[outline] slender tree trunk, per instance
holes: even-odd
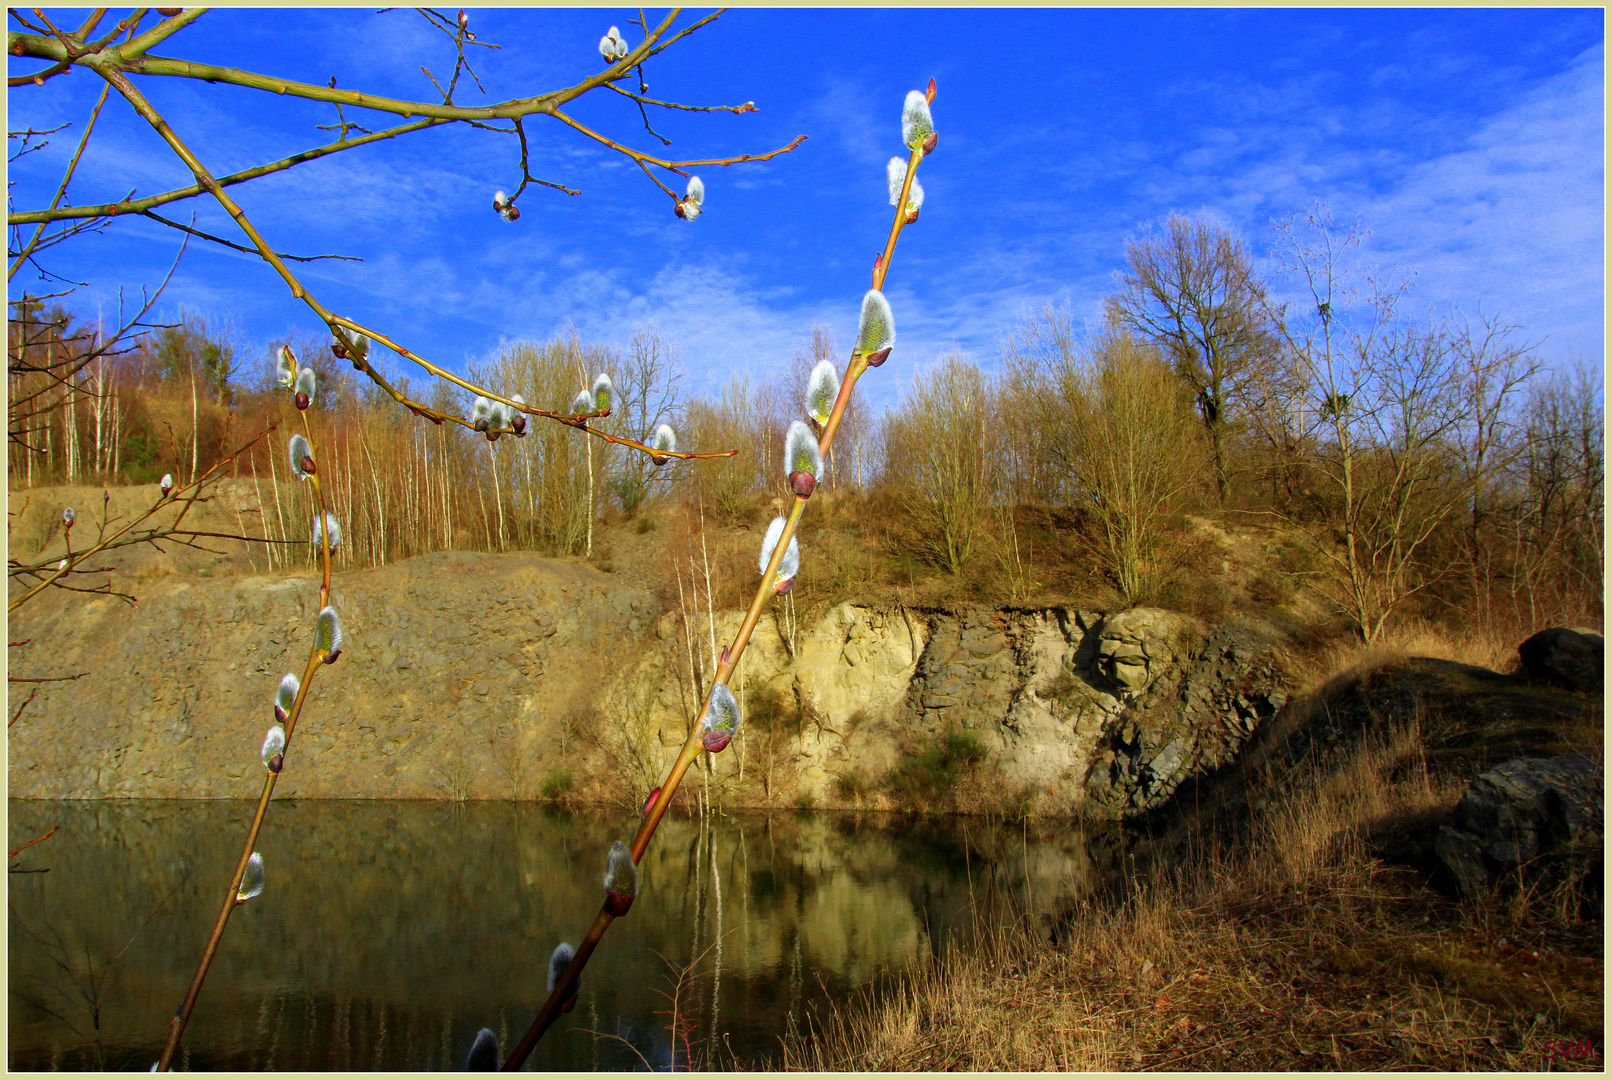
[[[385,518],[385,501],[382,496],[378,475],[368,441],[365,425],[360,425],[359,432],[366,458],[370,467],[376,502],[376,517],[378,528],[378,557],[374,561],[376,565],[384,565],[387,551],[387,536]]]
[[[493,486],[493,499],[497,512],[498,531],[497,542],[497,551],[504,551],[504,544],[505,524],[496,456],[496,445],[489,441],[488,445],[489,460]]]
[[[279,529],[279,540],[284,541],[287,537],[280,486],[277,477],[277,469],[275,463],[276,455],[272,452],[268,455],[271,467],[271,481],[276,499],[276,512]],[[281,562],[285,566],[289,560],[282,555]]]
[[[275,561],[272,544],[268,542],[266,516],[263,511],[263,502],[256,467],[254,454],[251,458],[251,464],[258,514],[259,526],[265,534],[265,544],[266,558],[268,571],[272,573],[275,568]]]
[[[192,481],[196,478],[198,471],[199,431],[199,417],[197,383],[195,367],[192,363],[191,370],[192,412],[193,431],[192,436],[192,455],[190,476]]]
[[[476,479],[476,491],[483,520],[486,549],[491,551],[492,539],[492,527],[485,503],[484,490],[484,485],[478,472]]]
[[[105,451],[103,435],[103,420],[105,409],[105,359],[104,355],[97,359],[95,386],[94,409],[94,451],[95,471],[99,474],[105,474]]]

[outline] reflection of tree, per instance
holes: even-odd
[[[48,963],[48,976],[13,970],[10,988],[17,1001],[56,1020],[89,1045],[93,1069],[100,1071],[108,1069],[105,1020],[109,1003],[117,1000],[112,988],[120,973],[120,964],[139,935],[159,916],[189,878],[186,870],[163,899],[156,904],[126,942],[112,954],[91,941],[84,920],[70,922],[64,932],[62,922],[52,917],[37,928],[28,924],[14,902],[9,905],[11,927],[32,942]]]

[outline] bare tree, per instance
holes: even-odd
[[[1266,289],[1252,269],[1249,253],[1243,243],[1221,227],[1207,220],[1171,215],[1162,238],[1136,241],[1125,247],[1129,271],[1117,274],[1121,290],[1105,302],[1108,318],[1140,338],[1161,345],[1195,395],[1198,412],[1209,439],[1218,496],[1225,502],[1228,480],[1227,433],[1256,398],[1279,353],[1267,317]]]
[[[618,399],[615,414],[631,436],[648,443],[658,425],[664,423],[680,429],[683,403],[679,385],[684,375],[677,365],[677,346],[663,337],[655,326],[641,326],[635,332],[624,360],[617,365],[615,383]],[[671,474],[640,455],[623,455],[610,482],[624,513],[633,514],[656,486],[665,486]]]
[[[1186,391],[1157,346],[1137,341],[1125,328],[1112,326],[1082,346],[1076,344],[1067,313],[1050,312],[1020,330],[1011,362],[1019,378],[1035,388],[1033,429],[1065,473],[1073,503],[1092,512],[1101,526],[1108,568],[1118,589],[1132,603],[1145,599],[1157,587],[1160,551],[1166,519],[1178,497],[1191,488],[1200,474],[1195,466],[1200,451]]]
[[[1306,433],[1313,469],[1328,486],[1330,511],[1321,522],[1291,522],[1306,532],[1320,567],[1311,580],[1324,600],[1351,622],[1366,642],[1374,642],[1395,610],[1448,569],[1420,566],[1418,555],[1431,536],[1472,494],[1459,460],[1458,433],[1473,415],[1457,353],[1446,327],[1396,327],[1392,321],[1403,287],[1385,288],[1351,265],[1349,253],[1366,235],[1356,226],[1337,231],[1326,211],[1316,208],[1302,218],[1290,219],[1278,227],[1279,247],[1289,272],[1310,295],[1309,307],[1278,319],[1280,330],[1304,376]]]
[[[712,445],[712,439],[740,449],[734,458],[711,462],[687,473],[696,501],[732,518],[749,512],[756,492],[778,490],[782,484],[781,451],[785,427],[779,393],[774,385],[766,382],[754,390],[748,375],[734,375],[716,400],[696,399],[686,407],[687,438],[701,445]]]
[[[997,416],[992,388],[977,366],[958,353],[946,356],[934,370],[917,375],[902,406],[885,417],[885,477],[894,482],[906,508],[918,524],[919,544],[925,553],[953,574],[959,573],[972,555],[984,515],[995,495],[995,455]]]
[[[1465,534],[1466,555],[1473,598],[1485,623],[1490,622],[1490,599],[1496,574],[1496,547],[1485,534],[1496,509],[1494,487],[1527,452],[1526,419],[1519,406],[1527,385],[1543,367],[1533,344],[1517,339],[1521,329],[1480,312],[1475,323],[1457,315],[1449,330],[1449,343],[1464,408],[1452,440],[1461,465],[1463,483],[1469,493]]]
[[[1524,453],[1516,466],[1519,494],[1511,528],[1515,550],[1512,589],[1527,605],[1529,626],[1602,614],[1605,506],[1604,471],[1604,403],[1600,370],[1583,361],[1528,388],[1526,405]]]

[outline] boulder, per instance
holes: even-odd
[[[1454,877],[1463,895],[1477,895],[1490,891],[1498,880],[1514,872],[1534,873],[1553,861],[1552,857],[1581,853],[1600,856],[1603,829],[1604,777],[1602,768],[1581,754],[1571,753],[1552,758],[1521,758],[1507,761],[1475,778],[1456,807],[1452,825],[1440,827],[1434,850]]]
[[[1525,671],[1531,678],[1582,692],[1601,694],[1604,682],[1604,640],[1601,634],[1589,628],[1551,627],[1536,633],[1517,647]]]
[[[1098,646],[1098,664],[1101,674],[1123,692],[1136,693],[1145,689],[1190,649],[1190,620],[1181,615],[1160,609],[1135,608],[1110,616],[1101,623]]]

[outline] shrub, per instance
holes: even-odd
[[[962,775],[987,758],[987,751],[976,732],[953,726],[943,735],[927,746],[903,755],[885,778],[885,787],[898,803],[932,803],[955,786]]]
[[[542,797],[549,800],[557,800],[562,798],[574,788],[574,773],[568,768],[562,768],[552,771],[545,779],[541,787]]]

